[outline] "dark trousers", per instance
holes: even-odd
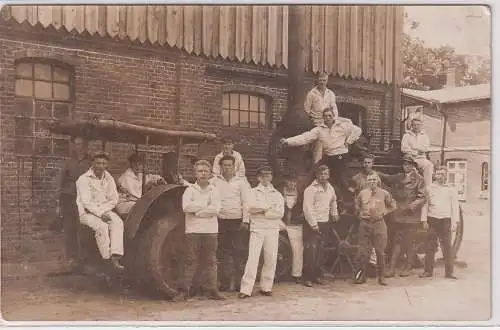
[[[416,255],[416,242],[415,242],[417,231],[421,224],[419,223],[393,222],[393,227],[394,241],[393,254],[391,260],[391,262],[397,262],[397,258],[402,255],[406,254],[407,258],[407,263],[406,267],[411,269],[411,262],[415,259]],[[392,259],[396,258],[394,261]]]
[[[445,262],[445,275],[453,275],[453,255],[451,247],[451,219],[449,218],[437,219],[439,218],[428,217],[427,219],[429,226],[427,233],[427,242],[424,268],[425,272],[433,273],[435,257],[435,253],[437,249],[438,239],[439,241]]]
[[[77,206],[76,201],[76,196],[64,194],[60,195],[60,201],[61,213],[63,222],[64,236],[65,246],[65,250],[67,257],[76,261],[80,258],[79,234],[79,230],[80,224]]]
[[[327,165],[330,170],[330,181],[337,191],[337,196],[342,195],[342,191],[343,192],[347,191],[348,187],[346,176],[346,160],[347,154],[341,154],[343,155],[328,156],[324,155],[320,163],[324,165]]]
[[[219,262],[218,268],[218,272],[220,283],[220,288],[229,289],[231,285],[231,280],[236,286],[236,290],[239,287],[243,274],[248,253],[249,233],[241,229],[242,219],[219,219],[218,222],[219,226],[218,247],[217,253]]]
[[[325,247],[332,238],[332,222],[319,222],[318,226],[321,234],[318,234],[313,231],[309,225],[304,225],[304,264],[303,279],[306,281],[313,281],[323,276],[321,268],[325,262]]]
[[[217,286],[217,262],[216,258],[217,246],[217,234],[194,233],[190,233],[185,235],[186,245],[185,264],[183,282],[182,288],[184,292],[188,293],[193,284],[193,280],[198,270],[202,270],[206,275],[204,286],[205,290],[213,293],[218,291]]]
[[[359,224],[358,235],[358,248],[356,258],[356,268],[363,271],[364,274],[373,248],[375,249],[377,259],[378,273],[379,277],[384,276],[385,268],[385,251],[388,239],[387,227],[383,219],[374,221],[361,219]]]

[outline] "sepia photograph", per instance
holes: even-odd
[[[492,8],[486,5],[322,4],[31,4],[0,4],[1,260],[1,314],[4,325],[22,322],[142,322],[245,322],[282,321],[347,323],[364,322],[489,322],[492,318],[492,99]]]

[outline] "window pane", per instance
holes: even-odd
[[[48,127],[48,121],[46,120],[35,120],[35,125],[34,134],[32,134],[36,137],[50,137],[50,133],[51,134]]]
[[[35,79],[38,80],[46,80],[50,81],[52,80],[51,73],[51,65],[38,63],[39,64],[35,64]]]
[[[266,109],[266,100],[264,98],[260,98],[259,100],[260,104],[260,111],[265,111]]]
[[[69,82],[70,75],[68,70],[55,66],[53,69],[53,79],[54,81]]]
[[[16,95],[21,96],[27,96],[32,97],[33,95],[33,84],[32,80],[17,79],[16,82],[15,91]]]
[[[21,154],[32,154],[32,138],[16,138],[15,145],[16,153]]]
[[[32,78],[33,74],[32,69],[32,64],[30,63],[21,63],[16,66],[16,75],[20,77]]]
[[[222,113],[222,125],[225,126],[229,126],[229,110],[223,110]]]
[[[259,113],[259,126],[260,128],[264,128],[267,127],[266,118],[265,113],[261,113],[263,112]]]
[[[43,101],[37,100],[35,103],[35,117],[49,118],[52,117],[52,103],[49,101]]]
[[[50,138],[38,138],[36,139],[35,140],[35,154],[43,155],[47,155],[51,154]]]
[[[253,111],[257,112],[258,110],[258,105],[259,107],[258,101],[258,97],[254,96],[250,96],[250,110]]]
[[[245,111],[246,112],[241,111],[240,114],[240,127],[249,127],[249,113]]]
[[[448,182],[452,183],[455,182],[455,173],[449,173],[448,176]]]
[[[240,94],[240,109],[243,110],[248,110],[249,108],[249,95],[245,94]]]
[[[253,128],[258,128],[259,126],[259,124],[258,113],[251,112],[250,115],[250,127]]]
[[[239,107],[239,94],[231,93],[230,96],[230,108],[233,109],[238,109]]]
[[[70,110],[70,105],[66,103],[54,103],[54,118],[62,120],[67,118],[68,116],[69,118]]]
[[[18,136],[31,136],[32,134],[32,123],[30,118],[26,118],[18,117],[16,118],[15,119],[15,135]]]
[[[70,151],[69,142],[69,140],[65,139],[55,139],[53,140],[54,146],[54,155],[61,156],[68,156]]]
[[[50,99],[52,98],[52,91],[51,93],[52,88],[52,84],[48,82],[35,81],[35,97],[37,98]]]
[[[223,108],[228,109],[229,107],[229,93],[225,93],[223,96],[223,102],[222,104]]]
[[[237,127],[239,122],[238,110],[231,110],[230,113],[230,126],[233,127]]]
[[[466,163],[465,162],[461,162],[460,164],[459,162],[459,168],[461,169],[465,169],[466,165]]]
[[[449,162],[448,165],[449,169],[454,169],[455,167],[455,163],[453,162]]]
[[[60,99],[69,100],[70,97],[69,92],[69,85],[63,84],[55,83],[53,84],[54,92],[54,99]]]
[[[22,116],[31,117],[33,112],[33,99],[31,98],[16,98],[15,103],[15,110],[17,115]]]

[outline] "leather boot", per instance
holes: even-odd
[[[396,264],[400,254],[401,250],[401,246],[399,245],[394,245],[394,246],[391,257],[389,268],[385,275],[385,277],[390,278],[394,277],[395,273]]]
[[[385,286],[387,285],[387,283],[385,279],[385,255],[382,253],[377,253],[377,262],[378,282],[380,285]]]

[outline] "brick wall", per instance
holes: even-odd
[[[266,161],[267,145],[274,124],[279,121],[287,106],[286,79],[282,72],[256,66],[190,56],[178,51],[152,46],[148,48],[130,44],[120,44],[112,40],[70,37],[42,32],[23,32],[0,28],[5,38],[0,41],[0,72],[1,136],[2,140],[1,159],[1,174],[2,260],[9,262],[51,261],[62,258],[63,249],[59,237],[46,229],[53,218],[55,178],[68,151],[64,148],[55,154],[46,154],[35,157],[29,154],[22,157],[16,150],[16,120],[33,100],[15,96],[15,61],[28,57],[50,58],[69,64],[74,68],[75,93],[71,113],[73,117],[85,118],[94,114],[131,122],[164,126],[168,128],[199,129],[218,134],[222,132],[221,121],[222,92],[235,91],[257,93],[269,97],[272,122],[269,128],[255,129],[224,129],[224,134],[231,134],[238,139],[236,147],[244,156],[248,170],[250,182],[254,182],[253,174],[257,166]],[[359,104],[366,108],[367,127],[374,146],[379,149],[388,147],[391,100],[389,87],[366,82],[348,81],[333,77],[331,83],[341,101]],[[108,144],[106,150],[112,154],[110,172],[116,177],[125,169],[127,156],[133,151],[133,146],[122,144]],[[219,147],[214,144],[204,144],[199,147],[199,155],[211,161]],[[148,167],[154,171],[159,169],[159,153],[148,153]],[[189,160],[184,157],[181,166],[186,177],[192,176]],[[186,145],[183,154],[195,154],[198,148]],[[147,147],[148,151],[163,152],[169,148]],[[100,148],[100,143],[91,143],[91,151]],[[314,84],[311,76],[307,83]]]

